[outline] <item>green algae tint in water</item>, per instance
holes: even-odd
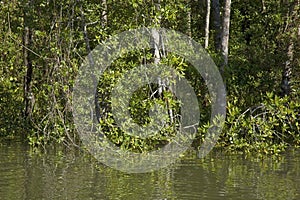
[[[140,174],[126,174],[109,168],[97,163],[88,156],[76,151],[47,150],[47,154],[32,154],[27,146],[17,143],[1,143],[0,148],[0,199],[8,200],[21,199],[98,199],[102,200],[109,199],[114,199],[134,200],[141,199],[145,200],[172,199],[178,200],[221,199],[300,199],[300,159],[299,152],[288,153],[277,161],[267,159],[263,161],[252,158],[245,159],[240,156],[226,156],[219,154],[212,154],[201,160],[197,159],[182,160],[178,163],[156,172]]]

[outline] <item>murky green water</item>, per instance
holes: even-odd
[[[129,200],[147,200],[174,199],[178,200],[221,199],[300,199],[300,152],[286,154],[278,161],[267,159],[263,161],[251,158],[246,159],[241,156],[226,156],[219,153],[215,153],[201,160],[197,159],[182,160],[166,169],[151,173],[143,174],[127,174],[108,168],[79,152],[53,149],[48,150],[47,154],[33,154],[27,146],[15,143],[0,143],[0,199],[10,200],[19,199],[98,199],[102,200],[109,199],[116,200],[120,199]]]

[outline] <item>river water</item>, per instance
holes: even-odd
[[[25,199],[77,199],[84,200],[89,199],[110,200],[174,200],[225,199],[288,199],[300,199],[300,152],[291,151],[276,159],[267,158],[261,159],[239,155],[227,155],[215,152],[203,159],[194,158],[190,159],[183,158],[173,165],[155,172],[140,174],[128,174],[106,167],[83,152],[52,147],[47,149],[47,153],[35,153],[26,145],[20,143],[0,142],[0,199],[6,200]]]

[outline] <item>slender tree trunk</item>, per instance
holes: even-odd
[[[159,32],[157,30],[153,29],[152,30],[151,34],[152,36],[152,55],[154,60],[154,64],[157,65],[160,63],[161,57],[160,51],[161,41],[160,42],[161,37]],[[164,86],[162,82],[164,81],[159,78],[158,77],[158,82],[159,86],[158,91],[158,93],[161,97],[163,90],[163,86]],[[160,1],[161,0],[157,0],[155,3],[155,11],[154,16],[156,16],[158,12],[159,13],[161,8]],[[158,17],[159,21],[154,23],[157,23],[154,25],[159,26],[160,26],[160,20],[160,16],[157,16],[157,19]]]
[[[103,8],[102,13],[102,18],[101,22],[102,28],[105,28],[106,27],[108,22],[107,11],[107,0],[102,0],[102,10]]]
[[[83,13],[82,5],[80,5],[81,18],[82,22],[82,30],[84,37],[86,48],[88,54],[88,58],[89,64],[92,68],[95,66],[95,63],[93,58],[91,54],[90,54],[92,50],[91,50],[89,37],[88,36],[87,28],[87,24],[85,20],[84,11]],[[94,74],[93,77],[93,85],[97,87],[96,88],[94,92],[95,94],[94,102],[95,108],[95,112],[96,112],[94,117],[96,118],[95,121],[100,122],[99,120],[101,116],[100,117],[100,112],[99,97],[97,88],[98,84],[98,81],[97,76],[96,78]]]
[[[221,47],[221,51],[223,62],[220,69],[221,72],[224,76],[224,71],[226,66],[228,66],[228,56],[229,42],[229,38],[230,20],[231,2],[231,0],[225,0],[224,13],[222,26],[222,30]]]
[[[24,64],[26,67],[26,74],[24,78],[24,115],[25,119],[30,118],[32,113],[34,101],[34,97],[32,91],[33,66],[32,61],[32,54],[29,50],[32,46],[32,31],[30,26],[31,20],[32,22],[31,15],[31,11],[33,4],[33,0],[29,0],[25,5],[24,10],[23,17],[24,15],[24,23],[23,44],[23,54]]]
[[[160,33],[157,30],[153,29],[152,30],[152,48],[153,52],[152,53],[154,61],[154,64],[157,65],[160,63],[161,59],[160,47],[162,46],[161,37]],[[166,80],[162,80],[159,76],[158,79],[158,93],[161,98],[162,96],[162,94],[165,88],[164,89],[165,83],[164,85],[165,81]],[[161,0],[157,0],[156,4],[155,2],[155,7],[157,13],[158,11],[159,13],[161,8],[160,1]],[[159,20],[156,25],[156,26],[160,26],[160,20]],[[160,19],[160,16],[157,16],[158,19]],[[155,12],[155,17],[156,15],[156,13]]]
[[[265,12],[266,11],[265,0],[261,0],[262,6],[262,12]]]
[[[153,38],[152,45],[153,50],[152,54],[154,59],[154,64],[156,65],[160,63],[161,57],[159,49],[160,45],[160,34],[157,30],[153,29],[152,30],[151,34],[152,36],[152,40]]]
[[[188,1],[189,9],[187,13],[187,35],[190,37],[192,37],[192,29],[191,31],[192,27],[191,29],[192,17],[192,5],[190,0]]]
[[[285,62],[282,77],[281,88],[282,92],[282,96],[289,95],[291,90],[290,86],[290,82],[292,73],[292,67],[293,57],[294,45],[292,41],[291,40],[289,46],[288,44],[287,53],[287,61]]]
[[[206,49],[208,48],[209,40],[209,32],[210,16],[211,4],[211,0],[207,0],[206,2],[207,2],[206,16],[206,20],[205,33],[205,43],[204,48]]]
[[[166,53],[164,49],[164,45],[162,40],[161,33],[154,29],[152,29],[152,34],[151,32],[152,38],[152,55],[154,60],[154,64],[158,66],[161,61],[162,57],[166,57]],[[168,84],[168,79],[163,79],[159,77],[158,78],[158,89],[157,91],[160,98],[163,98],[163,92],[167,89],[166,87]],[[161,9],[161,7],[160,0],[157,0],[155,3],[155,9],[157,13],[154,13],[154,17],[155,16],[159,19],[156,25],[156,26],[160,26],[161,20],[161,16],[156,16],[158,12],[159,13]],[[169,107],[168,102],[166,102],[167,104],[170,120],[172,124],[173,121],[173,110],[170,108]]]
[[[300,18],[298,12],[300,8],[300,2],[299,0],[295,0],[293,5],[290,5],[290,2],[288,1],[285,2],[286,6],[290,7],[290,10],[288,11],[287,18],[287,23],[286,28],[287,26],[287,32],[290,32],[290,34],[287,47],[286,56],[287,54],[287,59],[284,64],[281,83],[281,95],[284,96],[290,95],[291,91],[291,80],[293,67],[294,55],[294,50],[295,42],[300,39]]]
[[[221,50],[221,22],[220,9],[220,5],[219,0],[211,0],[212,8],[213,23],[214,31],[214,40],[215,48],[216,52],[220,52]]]

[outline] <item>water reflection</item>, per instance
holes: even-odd
[[[167,168],[156,172],[141,174],[126,174],[109,168],[102,165],[82,152],[49,147],[46,154],[33,154],[27,146],[20,143],[5,143],[0,144],[0,199],[93,199],[132,200],[141,199],[145,200],[162,199],[185,199],[189,200],[212,199],[300,199],[300,159],[299,152],[289,152],[278,160],[267,158],[263,160],[234,155],[230,156],[219,153],[214,153],[203,159],[185,159]]]

